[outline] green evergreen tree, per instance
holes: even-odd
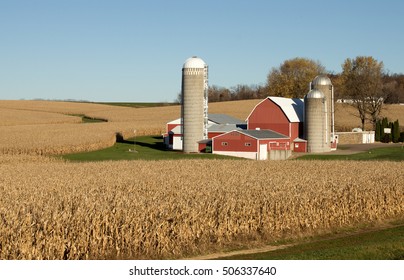
[[[393,123],[392,138],[392,140],[394,143],[398,143],[399,142],[400,134],[399,122],[398,119]]]
[[[388,128],[388,120],[386,117],[382,119],[380,131],[380,138],[383,143],[385,138],[384,128]]]
[[[379,119],[376,123],[375,137],[375,141],[380,141],[381,139],[381,123]]]

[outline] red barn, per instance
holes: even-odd
[[[304,102],[302,99],[292,98],[294,99],[279,97],[268,97],[257,104],[250,114],[247,118],[247,128],[251,130],[255,129],[259,129],[263,130],[268,129],[287,136],[290,138],[292,150],[296,146],[292,144],[295,141],[299,141],[299,150],[305,150],[306,143],[301,141],[303,134],[304,108]]]
[[[285,151],[285,155],[290,153],[290,138],[286,136],[270,130],[235,130],[212,138],[212,153],[217,154],[240,157],[252,159],[264,160],[268,159],[268,153],[272,151]]]

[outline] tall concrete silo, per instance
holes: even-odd
[[[182,73],[182,108],[181,112],[182,122],[183,146],[183,152],[188,153],[195,153],[199,152],[198,147],[198,140],[207,139],[208,105],[208,68],[206,63],[200,58],[195,56],[186,60],[183,66]]]
[[[316,77],[315,77],[311,84],[311,89],[316,89],[321,91],[324,95],[327,102],[327,112],[328,112],[327,116],[328,124],[327,131],[328,133],[327,144],[331,149],[331,144],[334,140],[335,131],[334,130],[334,122],[335,124],[334,115],[334,89],[330,79],[326,76],[324,75],[320,75]]]
[[[328,123],[327,118],[327,104],[325,95],[319,90],[313,89],[304,97],[305,114],[304,129],[305,137],[307,141],[307,152],[322,152],[329,151],[329,147],[327,143],[327,127]]]

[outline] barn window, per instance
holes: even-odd
[[[228,146],[228,142],[222,142],[221,145],[224,146]]]
[[[295,148],[299,148],[299,144],[297,143],[295,143]]]
[[[250,142],[246,142],[245,145],[246,146],[251,146],[251,143]]]

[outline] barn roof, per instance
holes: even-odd
[[[182,128],[181,126],[177,126],[170,131],[167,133],[176,134],[181,134],[182,132]]]
[[[264,129],[266,130],[246,130],[238,131],[244,134],[248,135],[257,139],[288,139],[289,137],[271,130],[270,130]]]
[[[290,122],[303,122],[304,103],[303,99],[294,98],[274,97],[268,97],[269,101],[270,100],[279,106],[285,114],[287,118],[288,118]]]
[[[276,104],[284,113],[287,118],[288,118],[289,122],[303,122],[304,120],[304,100],[302,99],[295,98],[273,97],[267,97],[267,98],[258,103],[251,112],[247,118],[247,121],[258,105],[267,100],[269,100]]]
[[[245,124],[245,121],[240,120],[231,116],[224,114],[210,114],[209,112],[208,116],[208,120],[218,124]]]
[[[197,142],[200,144],[208,144],[212,143],[212,139],[204,139]]]
[[[293,142],[307,142],[307,140],[302,139],[298,137],[294,139]]]
[[[210,114],[209,112],[208,116],[208,120],[211,122],[218,124],[246,124],[246,122],[233,117],[225,114]],[[181,124],[182,122],[181,118],[179,118],[166,123],[169,124]]]
[[[171,121],[166,124],[181,124],[181,118],[177,118],[177,119]]]
[[[235,130],[242,130],[235,124],[213,124],[208,127],[208,132],[227,132]]]

